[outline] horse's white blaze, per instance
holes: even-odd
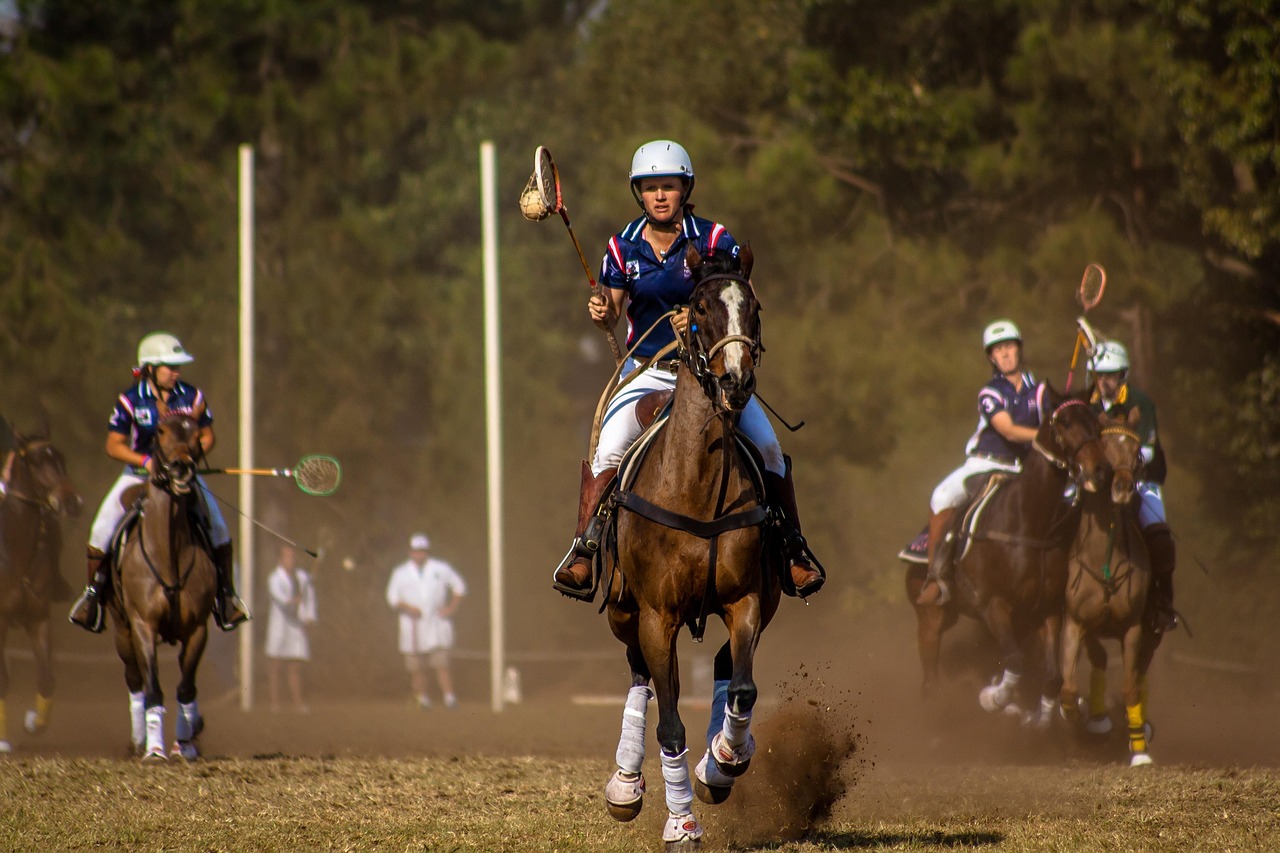
[[[744,286],[737,282],[733,282],[721,291],[721,299],[727,309],[728,325],[727,336],[747,336],[747,331],[744,324],[745,308],[747,301]],[[742,363],[749,357],[746,345],[740,341],[732,341],[724,347],[726,365],[729,373],[737,380],[743,381]]]

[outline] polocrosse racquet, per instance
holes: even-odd
[[[291,477],[302,492],[317,496],[327,496],[335,493],[341,481],[341,469],[338,460],[331,456],[314,454],[302,457],[293,468],[278,469],[258,468],[245,469],[237,468],[200,469],[199,474],[223,474]]]
[[[1106,271],[1099,263],[1089,263],[1086,268],[1076,295],[1076,300],[1081,306],[1085,315],[1077,319],[1077,334],[1070,367],[1065,386],[1065,391],[1070,392],[1082,347],[1085,349],[1086,358],[1092,357],[1098,343],[1096,334],[1086,319],[1088,311],[1097,306],[1101,301],[1106,285]]]
[[[553,213],[559,214],[569,234],[593,293],[599,293],[599,289],[574,232],[563,198],[558,170],[550,152],[545,146],[539,146],[535,152],[534,170],[521,195],[520,203],[522,214],[531,221],[541,221]],[[623,358],[621,350],[612,329],[605,329],[611,351],[616,363],[621,363]]]

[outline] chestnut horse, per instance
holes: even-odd
[[[669,846],[696,846],[703,831],[691,808],[694,788],[702,801],[716,803],[727,797],[735,778],[745,772],[756,747],[749,727],[758,692],[753,679],[753,654],[780,601],[781,579],[759,474],[749,455],[740,451],[735,424],[752,397],[760,351],[759,305],[749,280],[753,257],[747,247],[738,259],[721,253],[702,259],[691,247],[686,256],[695,284],[690,300],[689,331],[682,345],[675,389],[665,427],[642,436],[632,454],[620,467],[614,526],[609,547],[613,557],[605,604],[612,633],[624,644],[632,678],[617,755],[618,769],[605,788],[608,812],[620,821],[633,819],[642,807],[645,722],[649,698],[656,692],[659,713],[657,727],[668,814],[663,837]],[[692,790],[686,750],[686,732],[679,713],[678,632],[685,625],[699,642],[708,616],[721,618],[729,637],[715,658],[711,745],[698,764]]]
[[[1066,576],[1067,549],[1072,533],[1063,494],[1071,477],[1088,493],[1105,487],[1109,471],[1100,443],[1098,419],[1081,396],[1060,396],[1047,383],[1039,390],[1041,411],[1050,413],[1042,421],[1033,444],[1035,451],[1026,453],[1022,471],[997,490],[980,512],[971,536],[961,529],[970,513],[958,513],[951,533],[956,537],[953,597],[944,605],[916,605],[918,644],[927,695],[937,686],[941,634],[963,613],[983,623],[999,645],[1004,671],[998,682],[982,689],[978,699],[985,710],[995,713],[1011,708],[1016,695],[1028,686],[1039,687],[1040,708],[1026,713],[1023,721],[1041,728],[1047,726],[1057,702],[1060,685],[1059,641]],[[923,570],[907,574],[907,596],[914,603],[924,579]],[[1037,683],[1018,686],[1033,665]]]
[[[61,581],[59,562],[62,541],[61,516],[79,514],[83,503],[66,471],[64,458],[45,435],[32,436],[14,435],[17,440],[7,494],[0,506],[0,753],[12,749],[7,738],[6,701],[9,679],[3,651],[10,626],[16,621],[25,625],[36,667],[36,707],[25,714],[24,727],[32,735],[44,730],[50,719],[55,681],[53,672],[49,612],[54,585]]]
[[[181,677],[177,690],[178,713],[174,754],[190,761],[198,756],[196,739],[204,725],[197,704],[196,672],[208,638],[208,619],[212,611],[216,584],[214,565],[196,522],[200,488],[195,472],[201,452],[196,421],[187,414],[169,414],[159,425],[152,450],[154,472],[146,484],[139,521],[126,532],[113,560],[115,574],[110,604],[115,630],[115,648],[124,665],[126,683],[129,690],[133,747],[146,760],[165,760],[164,731],[164,697],[159,682],[157,648],[159,643],[180,644],[179,663]]]
[[[1101,442],[1114,476],[1109,490],[1081,495],[1083,515],[1070,551],[1062,648],[1062,672],[1061,709],[1066,720],[1081,723],[1077,668],[1080,646],[1085,644],[1092,666],[1089,730],[1099,734],[1111,730],[1105,707],[1105,677],[1107,654],[1101,642],[1105,637],[1120,640],[1124,672],[1123,692],[1129,727],[1130,766],[1149,765],[1145,711],[1145,675],[1160,639],[1147,630],[1145,617],[1151,574],[1147,549],[1136,519],[1135,492],[1136,470],[1141,464],[1141,440],[1135,430],[1140,414],[1135,408],[1128,419],[1102,417]]]

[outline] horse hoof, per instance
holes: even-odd
[[[721,772],[708,749],[695,767],[693,785],[694,793],[701,802],[712,805],[718,805],[724,802],[730,796],[735,779]]]
[[[188,762],[195,761],[199,756],[198,750],[195,744],[190,741],[176,741],[173,745],[170,755],[174,758],[179,758]]]
[[[38,714],[34,709],[29,709],[24,716],[24,729],[30,734],[38,734],[44,730],[45,726],[40,724]]]
[[[605,793],[607,810],[611,817],[620,822],[628,822],[635,819],[642,809],[645,790],[643,774],[629,775],[618,769],[606,785]]]
[[[143,763],[162,763],[168,760],[163,745],[158,745],[147,749],[142,758]]]
[[[10,742],[6,740],[0,739],[0,754],[7,754],[12,752],[13,748]]]
[[[987,686],[980,691],[979,698],[980,706],[989,713],[997,713],[1009,705],[1011,697],[1008,691],[998,686]]]
[[[1090,716],[1084,724],[1085,731],[1091,735],[1100,736],[1105,736],[1111,733],[1113,726],[1112,721],[1109,716],[1105,714]]]
[[[1153,764],[1153,760],[1147,752],[1138,752],[1133,754],[1130,759],[1129,766],[1132,767],[1147,766]]]
[[[702,827],[693,814],[680,815],[670,814],[664,829],[663,839],[667,850],[687,850],[700,848],[700,844],[703,833]]]

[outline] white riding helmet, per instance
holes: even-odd
[[[983,343],[984,349],[989,351],[991,347],[1000,342],[1011,341],[1022,342],[1022,337],[1019,329],[1013,321],[1006,319],[1001,319],[990,323],[983,331]]]
[[[686,178],[688,188],[682,201],[687,202],[692,193],[696,178],[690,158],[684,147],[678,143],[670,140],[654,140],[639,147],[634,154],[629,175],[633,194],[640,201],[636,183],[643,177],[655,177],[674,176]]]
[[[1107,341],[1100,344],[1091,362],[1091,367],[1094,373],[1112,373],[1125,371],[1129,369],[1130,363],[1126,348],[1120,343],[1113,341]]]
[[[192,362],[195,358],[186,351],[180,341],[172,334],[165,332],[153,332],[142,338],[138,346],[137,357],[139,366],[153,365],[175,366]]]

